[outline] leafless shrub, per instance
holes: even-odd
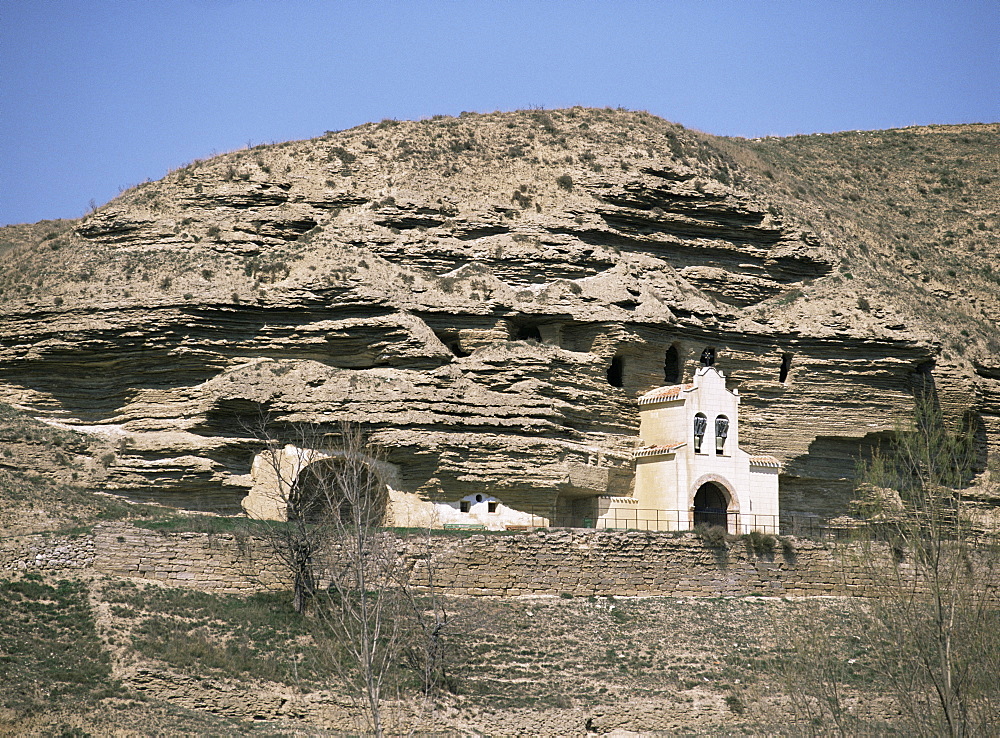
[[[906,735],[965,736],[990,734],[1000,720],[1000,603],[1000,539],[993,521],[983,521],[962,499],[975,474],[975,430],[972,424],[948,427],[931,387],[925,387],[918,395],[913,423],[897,428],[892,443],[860,467],[862,497],[858,506],[869,522],[845,557],[846,569],[860,570],[870,583],[868,616],[855,624],[855,636],[868,663],[873,684],[895,702]],[[850,678],[836,649],[826,644],[827,629],[819,627],[798,644],[798,656],[790,661],[789,693],[802,717],[811,724],[820,721],[844,735],[855,734],[854,716],[843,695]]]
[[[259,520],[254,529],[280,561],[291,579],[294,610],[320,620],[328,641],[320,646],[334,675],[359,702],[360,711],[367,719],[366,729],[379,736],[392,729],[384,705],[385,697],[402,693],[407,670],[417,673],[422,694],[430,698],[447,680],[449,616],[436,589],[429,534],[408,540],[385,526],[388,498],[384,462],[356,424],[341,423],[331,434],[314,425],[291,426],[282,435],[261,433],[265,451],[259,456],[273,480],[274,497],[285,520]],[[414,582],[413,567],[418,560],[423,564],[419,581]]]

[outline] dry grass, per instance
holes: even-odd
[[[937,126],[723,142],[723,147],[734,153],[749,176],[747,185],[770,196],[776,206],[795,216],[805,226],[841,246],[839,273],[829,281],[828,289],[840,289],[849,282],[866,294],[867,305],[901,304],[909,320],[943,336],[947,354],[975,359],[994,356],[1000,348],[995,324],[1000,315],[997,230],[1000,226],[1000,124]]]
[[[58,309],[97,297],[154,304],[183,302],[184,294],[201,301],[254,302],[286,284],[308,282],[341,265],[336,229],[368,228],[367,211],[427,203],[427,192],[435,193],[445,220],[458,202],[466,209],[489,211],[504,205],[512,222],[529,222],[539,213],[586,212],[596,205],[586,185],[671,161],[689,167],[698,177],[755,193],[772,214],[811,230],[817,247],[839,263],[838,272],[804,294],[806,303],[840,291],[861,292],[870,308],[897,303],[914,323],[942,329],[949,352],[973,357],[1000,350],[995,324],[999,316],[996,230],[1000,224],[1000,160],[997,124],[929,127],[750,140],[714,138],[640,111],[577,109],[441,116],[422,121],[382,121],[308,140],[257,146],[179,168],[160,181],[139,184],[88,217],[112,217],[126,209],[133,220],[146,222],[143,239],[156,241],[160,247],[133,249],[127,240],[112,246],[76,234],[77,221],[55,221],[0,228],[0,295]],[[237,211],[221,216],[191,204],[260,190],[309,197],[390,191],[382,200],[335,209],[306,232],[266,238],[250,236]],[[284,204],[277,209],[294,220],[302,214]],[[385,236],[376,227],[369,236]]]
[[[888,729],[883,686],[854,632],[865,616],[864,602],[848,599],[797,601],[773,598],[620,599],[539,597],[516,600],[447,599],[447,607],[458,627],[453,636],[452,692],[439,696],[436,709],[422,714],[422,726],[507,734],[563,720],[568,733],[595,718],[602,729],[801,734],[811,729],[794,703],[791,664],[820,627],[825,657],[839,665],[844,701],[850,705],[852,726],[873,732]],[[56,585],[34,580],[10,585],[53,616],[48,642],[92,644],[93,658],[66,648],[8,650],[7,668],[30,676],[32,688],[46,691],[55,724],[80,724],[87,732],[111,734],[126,714],[160,730],[190,723],[212,704],[226,704],[225,730],[245,731],[250,720],[292,687],[303,698],[296,718],[272,716],[258,725],[276,733],[297,729],[311,734],[332,717],[318,706],[339,694],[336,682],[317,656],[318,621],[296,617],[285,595],[263,595],[247,598],[219,596],[105,578],[92,586],[92,604],[103,613],[96,632],[82,583]],[[7,708],[31,715],[23,690],[8,693]],[[168,687],[187,680],[200,685],[201,696],[181,695]],[[99,631],[113,654],[122,685],[113,683],[107,651],[96,636]],[[0,618],[6,636],[28,620]],[[63,660],[72,656],[84,671],[79,679]],[[136,675],[161,674],[156,680],[132,681]],[[415,705],[418,684],[409,687]],[[57,607],[57,597],[73,600]]]

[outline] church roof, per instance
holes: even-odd
[[[674,400],[678,398],[682,392],[695,388],[694,382],[674,385],[661,387],[649,391],[642,395],[638,399],[638,404],[643,405]]]
[[[750,455],[749,460],[751,466],[757,466],[777,468],[781,468],[781,462],[776,457],[768,455]]]
[[[633,451],[633,458],[639,458],[673,453],[678,449],[686,445],[686,442],[673,442],[663,445],[646,446]]]

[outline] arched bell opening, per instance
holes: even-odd
[[[709,527],[721,527],[728,530],[729,496],[726,490],[720,485],[714,482],[705,482],[698,489],[694,497],[693,506],[693,521],[695,526],[702,525]]]
[[[694,441],[693,446],[695,453],[703,453],[703,446],[708,424],[708,419],[704,414],[699,412],[695,415],[693,425],[693,435]]]
[[[332,457],[319,460],[304,468],[299,474],[289,496],[287,514],[289,520],[303,520],[313,523],[331,522],[351,526],[379,526],[384,524],[388,506],[388,488],[378,473],[365,461],[358,459]]]
[[[715,453],[720,456],[724,455],[728,455],[726,449],[726,444],[729,433],[730,422],[727,416],[723,415],[718,415],[715,420]]]

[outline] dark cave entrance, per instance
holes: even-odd
[[[514,338],[516,340],[533,341],[541,343],[542,339],[539,327],[536,325],[527,324],[518,326]]]
[[[781,366],[779,372],[779,382],[785,384],[788,380],[789,374],[793,356],[791,353],[782,354]]]
[[[507,322],[509,335],[511,340],[522,341],[531,341],[539,343],[543,343],[540,326],[541,324],[537,319],[521,316],[510,317]]]
[[[612,359],[607,371],[607,381],[611,386],[619,388],[623,387],[624,381],[624,358],[619,355],[615,355]]]
[[[303,520],[313,523],[328,521],[331,517],[345,525],[361,524],[378,526],[384,524],[388,505],[388,490],[378,475],[368,464],[355,459],[326,458],[315,462],[302,469],[295,481],[289,496],[287,510],[289,520]]]
[[[669,347],[665,353],[664,364],[664,380],[667,385],[677,384],[682,381],[682,367],[679,353],[676,344]]]
[[[467,357],[471,354],[462,348],[460,335],[457,330],[435,330],[434,334],[449,350],[453,355],[459,358]]]

